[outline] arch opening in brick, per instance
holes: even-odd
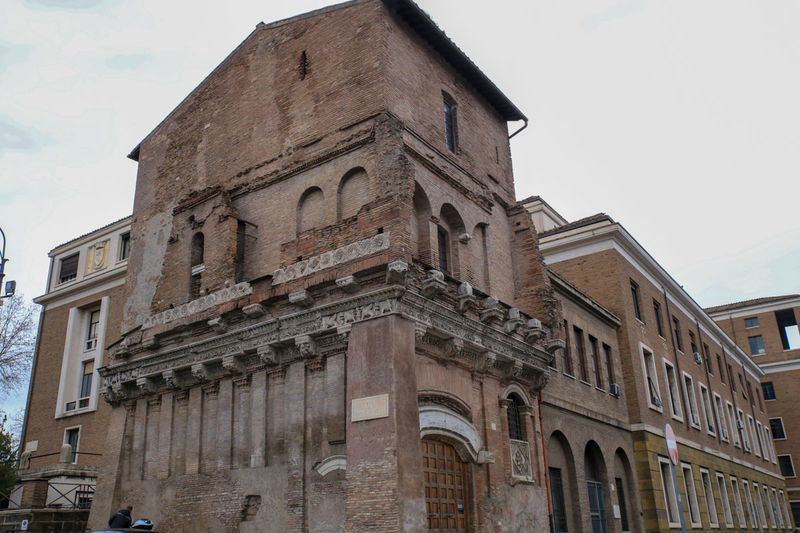
[[[609,512],[611,505],[606,488],[609,482],[604,458],[599,446],[595,441],[591,440],[586,445],[584,456],[584,475],[589,506],[588,510],[588,518],[592,531],[608,532],[608,516],[613,516],[613,513]]]
[[[299,234],[322,225],[324,220],[324,196],[322,190],[318,187],[309,187],[301,196],[298,204],[297,213],[297,233]]]
[[[631,465],[626,453],[622,448],[618,448],[614,457],[614,476],[613,485],[616,493],[612,496],[612,506],[617,505],[619,509],[620,523],[622,531],[631,531],[633,512],[633,496],[635,488]]]
[[[577,485],[574,458],[571,446],[563,433],[559,431],[554,431],[549,438],[546,448],[548,471],[549,492],[553,514],[554,531],[560,533],[578,530],[577,524],[581,524],[579,499],[575,497]]]
[[[467,279],[475,286],[487,294],[490,292],[489,273],[488,236],[488,225],[485,223],[479,223],[474,228],[472,234],[473,242],[471,246],[472,250],[469,272],[472,274]]]
[[[415,188],[413,196],[413,211],[411,219],[412,251],[412,256],[417,258],[424,263],[430,265],[433,263],[431,255],[431,207],[427,195],[424,190],[419,184],[415,182]]]
[[[461,247],[465,247],[469,239],[463,220],[458,212],[452,204],[444,203],[440,211],[440,218],[439,225],[437,229],[437,236],[439,269],[450,274],[458,279],[461,274],[460,267]]]
[[[362,206],[368,202],[369,198],[369,185],[368,176],[366,172],[363,168],[359,167],[351,170],[344,175],[340,182],[338,190],[337,209],[337,217],[338,221],[352,217],[357,215]]]
[[[196,232],[192,237],[190,247],[190,298],[195,298],[199,297],[202,281],[201,277],[202,273],[205,269],[204,260],[204,234],[201,232]]]

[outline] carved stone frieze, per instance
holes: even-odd
[[[252,293],[252,288],[249,283],[243,282],[214,292],[185,304],[179,306],[148,317],[143,323],[142,328],[147,329],[157,325],[164,324],[195,314],[226,302],[234,300]]]
[[[140,392],[144,394],[148,394],[152,392],[155,388],[152,380],[150,377],[140,377],[136,379],[136,385]]]
[[[357,259],[383,251],[389,248],[389,233],[381,233],[367,239],[361,240],[308,259],[274,271],[272,275],[272,285],[276,285],[307,276],[322,270],[336,266]]]
[[[500,375],[513,375],[522,381],[532,380],[545,369],[552,357],[540,347],[526,343],[519,336],[507,334],[502,326],[496,327],[460,313],[450,305],[430,299],[414,291],[392,286],[368,292],[361,291],[353,296],[247,326],[212,337],[129,360],[112,362],[109,366],[99,369],[103,382],[103,396],[107,401],[116,402],[142,394],[137,385],[138,378],[148,378],[155,390],[183,389],[192,383],[212,381],[226,375],[240,375],[264,366],[280,371],[289,362],[298,358],[312,359],[346,351],[352,325],[365,320],[397,314],[415,322],[415,337],[418,344],[432,346],[444,357],[457,359],[475,367],[478,372],[496,372]],[[179,380],[178,375],[186,375],[186,382]],[[462,295],[468,295],[468,290],[462,288]],[[503,313],[498,304],[496,311]]]
[[[224,333],[228,331],[228,326],[225,320],[221,317],[215,317],[207,321],[208,326],[212,328],[216,333],[220,334]]]

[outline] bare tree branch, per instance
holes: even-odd
[[[35,346],[35,324],[34,319],[37,314],[37,310],[34,305],[27,303],[22,295],[17,295],[4,300],[0,310],[0,399],[8,396],[28,379]]]

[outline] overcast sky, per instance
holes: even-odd
[[[760,296],[800,292],[800,217],[797,210],[800,168],[800,31],[800,1],[562,1],[421,0],[417,2],[530,119],[530,126],[512,140],[517,196],[541,195],[569,221],[602,211],[622,223],[701,305],[707,306]],[[120,0],[4,0],[0,22],[0,225],[7,235],[7,279],[17,279],[19,291],[31,298],[43,293],[48,267],[47,252],[58,244],[131,213],[137,165],[124,156],[262,21],[269,22],[327,5],[317,0],[190,1]]]

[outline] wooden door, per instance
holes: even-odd
[[[434,440],[423,439],[423,465],[428,531],[443,533],[466,533],[470,531],[469,484],[469,465],[461,461],[454,448],[446,443]]]

